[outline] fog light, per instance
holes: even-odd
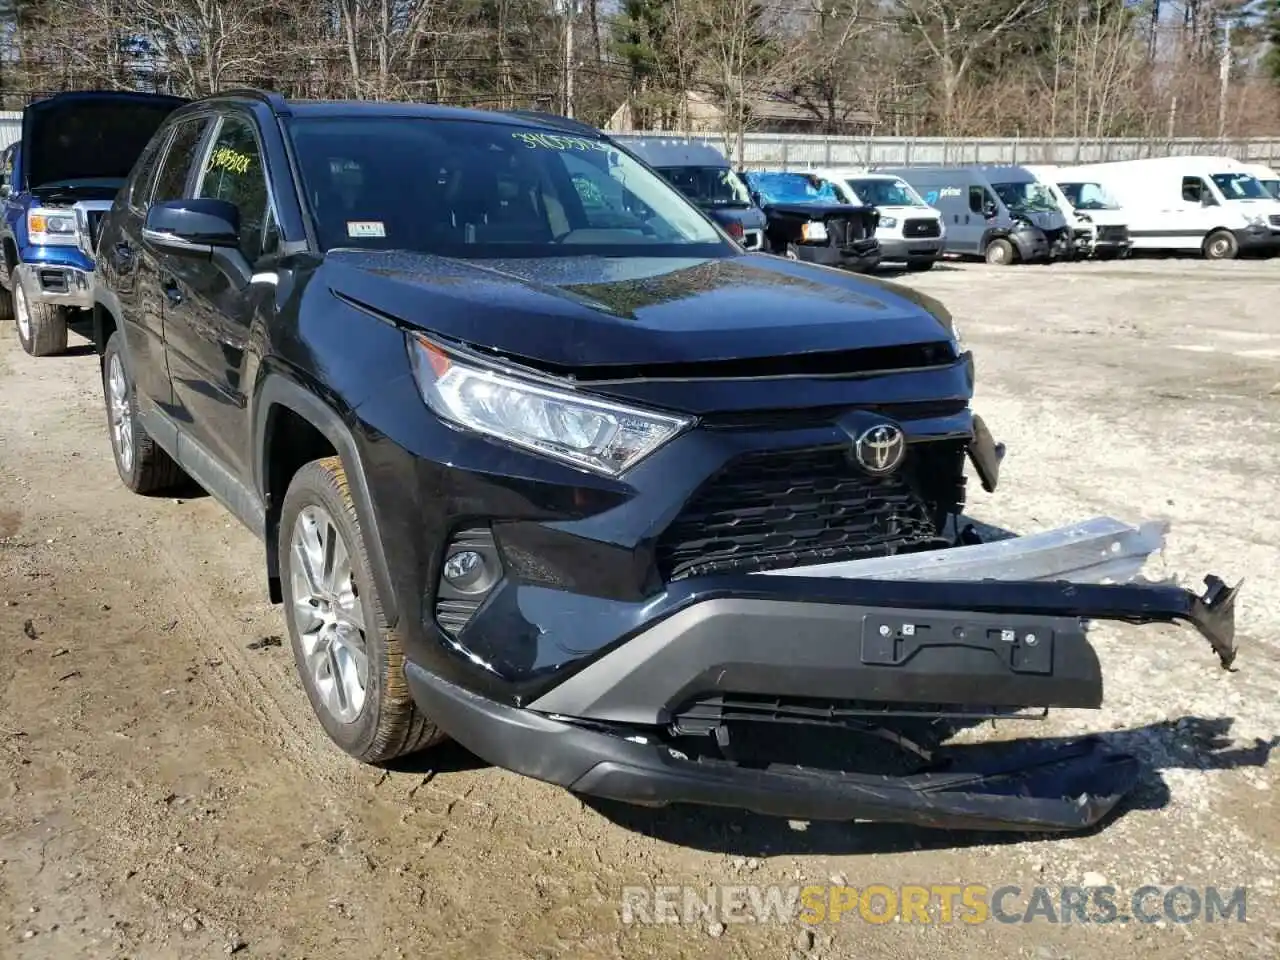
[[[446,547],[435,593],[434,613],[436,621],[446,633],[455,636],[467,625],[490,593],[501,581],[504,575],[503,565],[491,532],[486,528],[475,528],[456,532]]]
[[[484,559],[479,553],[469,550],[465,550],[454,554],[446,561],[444,568],[444,575],[450,584],[457,589],[465,591],[481,579],[484,573]]]

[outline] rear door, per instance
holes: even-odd
[[[242,286],[209,260],[173,257],[161,279],[164,298],[165,340],[175,399],[184,420],[184,441],[193,439],[201,449],[193,455],[208,454],[240,482],[251,474],[245,442],[252,432],[247,425],[247,394],[255,371],[250,368],[249,336],[256,314],[273,311],[275,291],[268,278]],[[272,259],[280,243],[259,136],[251,115],[237,111],[220,116],[191,182],[188,197],[225,199],[239,210],[241,235],[240,252],[252,268]],[[226,488],[229,477],[208,477],[213,487]],[[209,467],[204,464],[183,462],[198,474]]]
[[[151,399],[171,417],[176,413],[164,346],[164,292],[161,278],[178,258],[143,241],[141,233],[150,203],[184,197],[202,141],[209,129],[210,117],[206,115],[184,118],[173,126],[169,135],[158,147],[154,170],[136,164],[121,228],[100,252],[106,266],[115,276],[114,286],[120,298],[133,375],[140,394]]]

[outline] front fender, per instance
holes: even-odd
[[[323,434],[337,452],[343,466],[363,536],[365,549],[388,626],[394,628],[399,620],[399,606],[395,601],[393,584],[386,561],[376,516],[366,481],[363,458],[350,428],[340,413],[283,371],[267,371],[260,382],[254,407],[253,436],[251,451],[254,486],[266,507],[264,535],[269,577],[277,584],[279,575],[278,532],[281,505],[269,497],[267,452],[270,448],[271,412],[274,407],[281,406],[300,416]],[[276,597],[276,587],[271,596]]]

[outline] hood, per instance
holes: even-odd
[[[23,111],[22,154],[23,189],[32,189],[60,181],[101,178],[123,180],[128,176],[136,160],[161,124],[172,111],[188,102],[185,98],[164,95],[124,92],[84,91],[60,94],[32,104]]]
[[[876,205],[876,209],[880,211],[882,215],[887,215],[899,219],[911,218],[932,219],[941,219],[941,214],[936,208],[904,205]]]
[[[513,260],[464,261],[402,252],[330,251],[316,281],[340,297],[415,327],[547,368],[578,369],[595,366],[699,363],[950,342],[950,317],[938,303],[911,290],[768,255],[748,254],[716,259],[578,257]]]
[[[1060,211],[1032,211],[1020,212],[1011,208],[1010,212],[1013,217],[1025,219],[1029,221],[1035,226],[1042,230],[1052,230],[1067,227],[1067,220]]]
[[[1082,210],[1076,211],[1077,216],[1087,216],[1094,225],[1121,226],[1127,226],[1128,219],[1123,210]]]
[[[740,223],[745,229],[763,229],[767,222],[765,215],[758,207],[703,207],[704,212],[721,225],[727,225],[731,223]]]
[[[782,202],[763,204],[762,208],[767,217],[778,218],[810,220],[824,220],[836,217],[851,218],[859,218],[874,214],[875,207],[846,204],[832,204],[817,202]]]

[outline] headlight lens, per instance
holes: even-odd
[[[543,386],[457,361],[421,335],[408,337],[413,372],[424,401],[440,418],[477,432],[587,470],[616,478],[678,435],[691,421],[685,418],[630,408],[611,402]]]
[[[892,217],[886,217],[882,216],[878,222],[878,226],[891,229],[896,227],[898,222],[896,218]]]
[[[801,230],[802,240],[806,242],[824,242],[828,240],[828,235],[825,223],[817,221],[811,221],[802,225]]]
[[[34,208],[27,213],[27,226],[30,242],[35,245],[46,244],[62,244],[75,243],[77,230],[74,214],[66,210]]]

